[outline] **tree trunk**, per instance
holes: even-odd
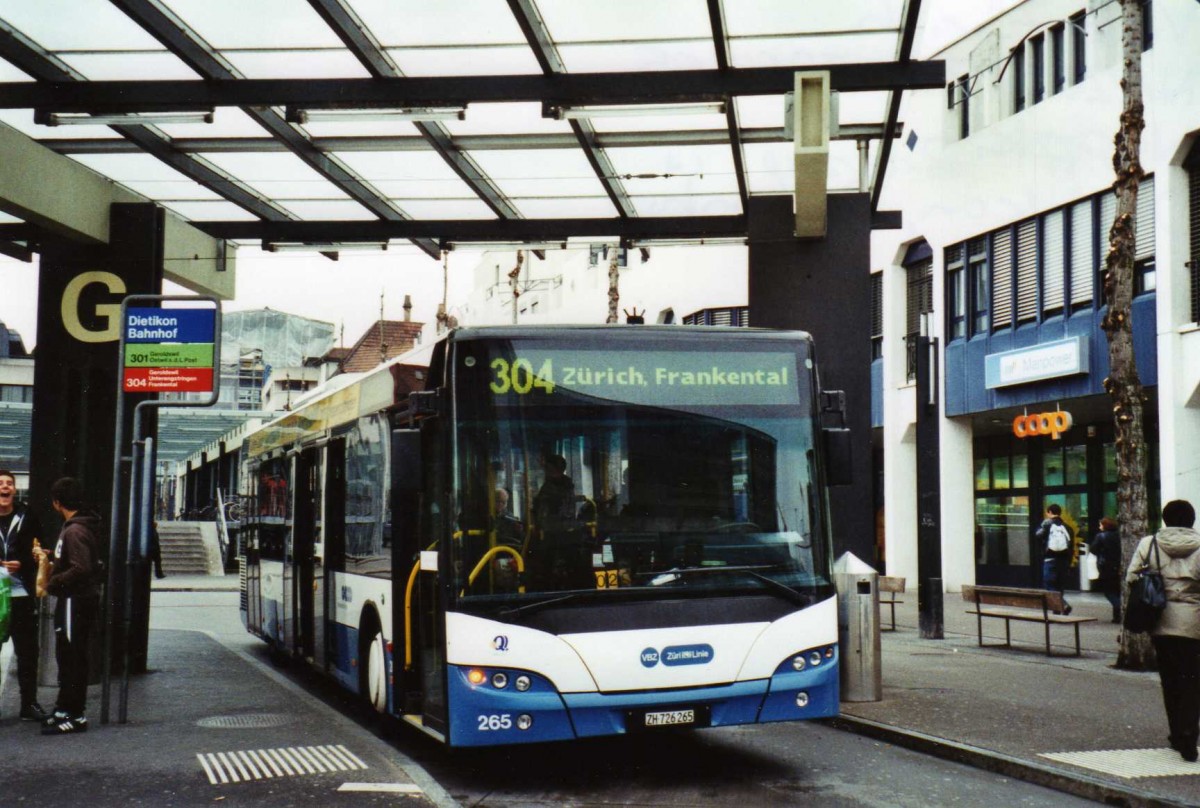
[[[620,251],[618,247],[609,247],[611,258],[610,258],[608,270],[609,287],[608,294],[608,315],[606,323],[618,323],[619,297],[618,287],[619,277],[618,259]]]
[[[1112,160],[1116,176],[1113,186],[1116,197],[1116,215],[1109,236],[1110,247],[1105,260],[1104,289],[1107,312],[1101,324],[1108,340],[1110,373],[1103,383],[1113,402],[1118,480],[1117,501],[1122,550],[1122,569],[1126,569],[1139,540],[1147,533],[1146,458],[1143,417],[1144,393],[1138,375],[1133,348],[1131,314],[1135,275],[1135,220],[1138,185],[1143,173],[1140,161],[1140,137],[1144,126],[1141,69],[1143,34],[1141,0],[1120,0],[1122,9],[1123,107]],[[1147,635],[1122,632],[1117,662],[1119,668],[1145,670],[1154,668],[1153,648]]]
[[[516,325],[518,322],[518,309],[519,297],[521,293],[519,286],[519,278],[524,259],[524,251],[518,249],[516,257],[516,263],[514,267],[508,274],[509,282],[513,297],[512,300],[513,309],[512,314],[512,324]]]

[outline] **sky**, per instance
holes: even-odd
[[[336,263],[320,256],[297,253],[265,254],[255,248],[239,248],[236,298],[224,305],[226,312],[267,307],[328,322],[343,330],[345,343],[350,346],[380,315],[381,296],[385,319],[402,319],[404,295],[411,295],[414,321],[432,322],[443,294],[442,265],[414,247],[394,245],[386,252],[372,255],[347,253]],[[706,275],[707,294],[695,296],[696,279],[688,274],[687,250],[671,249],[672,260],[655,265],[655,283],[660,294],[653,289],[641,289],[636,300],[621,301],[647,309],[650,316],[671,305],[679,315],[707,305],[745,305],[745,272]],[[998,13],[1017,4],[1015,0],[923,0],[921,15],[923,27],[913,47],[916,58],[925,58]],[[37,266],[0,256],[0,321],[20,333],[28,349],[36,344]],[[480,257],[479,251],[465,250],[451,253],[448,273],[449,301],[464,300],[470,290],[473,269]],[[179,288],[167,288],[165,294],[179,293]]]

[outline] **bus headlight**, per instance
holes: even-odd
[[[533,721],[532,716],[527,714],[521,714],[517,716],[516,725],[519,730],[527,730],[531,728]]]
[[[812,651],[809,656],[809,661],[812,666],[816,666],[820,664],[822,660],[822,656],[820,651]]]
[[[492,675],[491,682],[496,689],[504,689],[508,683],[508,675],[502,672],[497,672]]]
[[[520,675],[515,678],[514,684],[517,691],[524,692],[530,689],[532,683],[530,677],[525,675]]]
[[[793,658],[792,662],[793,668],[797,671],[803,671],[806,666],[806,662],[802,654]]]
[[[467,675],[468,681],[473,685],[480,685],[486,680],[486,674],[481,669],[470,669]]]
[[[798,692],[796,696],[796,703],[797,707],[802,708],[806,707],[809,702],[809,695],[805,692]]]

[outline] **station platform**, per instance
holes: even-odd
[[[87,804],[91,808],[124,806],[269,805],[319,804],[325,806],[457,806],[455,801],[417,765],[368,730],[276,672],[252,654],[226,646],[212,634],[195,630],[151,629],[149,673],[130,678],[127,723],[118,724],[119,678],[112,681],[109,724],[101,724],[100,685],[89,688],[88,732],[64,736],[42,736],[39,724],[17,720],[18,698],[10,643],[0,661],[5,674],[0,689],[0,746],[3,750],[3,792],[7,802],[49,805]],[[39,701],[49,709],[53,705],[55,689],[42,687]]]
[[[42,737],[37,726],[16,720],[17,696],[9,643],[0,658],[5,674],[0,689],[0,731],[5,757],[4,792],[50,805],[73,804],[86,787],[90,806],[274,805],[316,801],[333,807],[390,804],[452,806],[458,803],[421,768],[399,750],[271,668],[261,643],[245,633],[237,616],[236,575],[192,580],[181,576],[154,581],[150,673],[131,679],[128,724],[117,724],[118,682],[113,683],[111,724],[99,723],[99,686],[89,695],[89,733],[66,737]],[[1012,624],[1012,648],[978,648],[975,618],[958,595],[945,595],[945,639],[930,640],[919,637],[915,592],[897,610],[897,631],[882,633],[883,692],[880,702],[842,703],[837,727],[1111,805],[1146,806],[1200,806],[1200,764],[1184,762],[1166,743],[1167,732],[1157,673],[1115,670],[1118,627],[1110,622],[1111,610],[1101,595],[1067,593],[1075,613],[1098,618],[1082,626],[1082,656],[1074,657],[1074,632],[1062,626],[1053,628],[1054,656],[1046,657],[1041,626]],[[1003,641],[1002,621],[984,621],[985,642]],[[42,703],[50,707],[55,691],[43,688]]]
[[[1167,743],[1167,725],[1157,673],[1115,670],[1119,627],[1111,622],[1111,607],[1101,594],[1067,592],[1074,614],[1098,618],[1081,626],[1082,657],[1074,657],[1074,631],[1068,626],[1052,626],[1053,656],[1046,656],[1043,626],[1012,622],[1012,648],[978,648],[976,619],[958,593],[944,595],[944,640],[920,638],[915,592],[909,592],[896,610],[897,631],[882,632],[882,701],[842,704],[837,726],[1112,805],[1151,806],[1200,805],[1200,763],[1186,763]],[[984,643],[1003,643],[1004,622],[984,619]]]

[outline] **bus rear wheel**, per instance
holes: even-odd
[[[378,627],[372,626],[363,643],[360,674],[360,692],[365,702],[373,712],[382,713],[387,709],[387,677],[385,645],[381,631]]]

